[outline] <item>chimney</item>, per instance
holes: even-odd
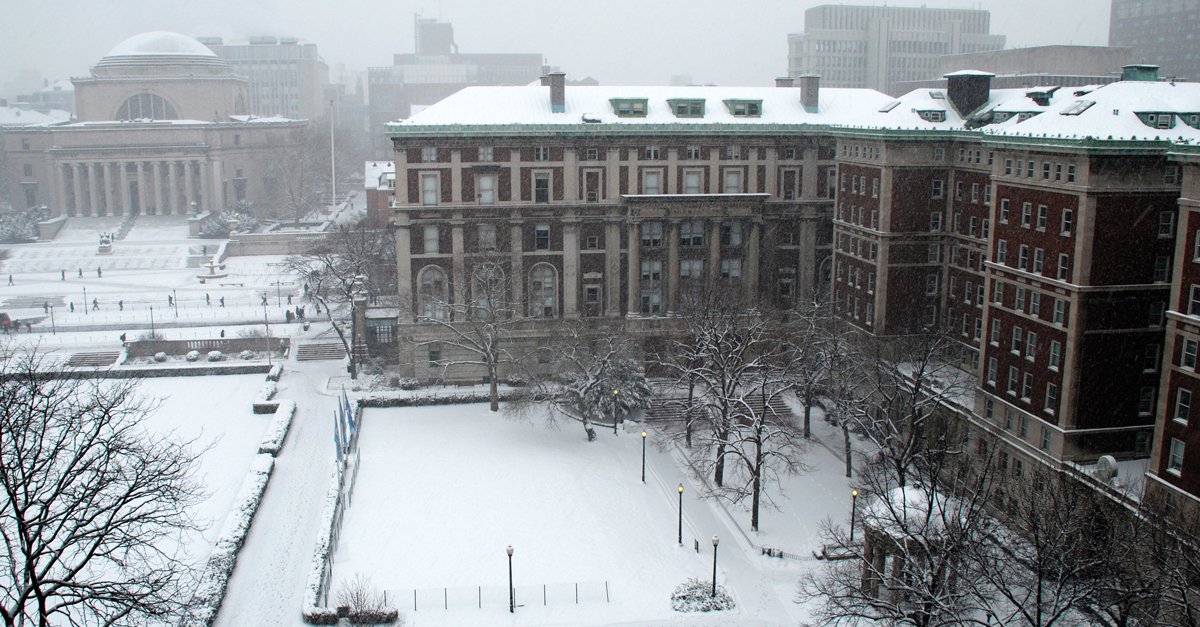
[[[1124,66],[1121,81],[1137,81],[1154,82],[1159,80],[1159,66],[1150,64],[1132,64]]]
[[[947,97],[961,117],[966,118],[988,101],[990,97],[990,84],[995,75],[991,73],[971,70],[964,70],[943,75],[947,80]]]
[[[547,75],[549,80],[551,107],[551,111],[557,113],[565,112],[565,73],[561,72],[552,72]]]
[[[816,74],[806,74],[798,77],[800,82],[801,96],[801,103],[806,112],[817,113],[819,109],[819,101],[820,75]]]
[[[550,86],[550,79],[548,75],[544,74],[539,78],[541,86]]]
[[[778,88],[790,88],[794,87],[794,77],[788,76],[784,77],[779,77],[775,78],[775,86]]]

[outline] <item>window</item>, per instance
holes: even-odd
[[[1154,282],[1164,283],[1168,281],[1170,265],[1170,258],[1165,256],[1158,256],[1155,261],[1154,276]]]
[[[659,160],[661,157],[661,148],[657,145],[649,145],[645,147],[643,157],[647,160]]]
[[[1052,370],[1056,370],[1060,367],[1061,353],[1061,343],[1057,340],[1052,340],[1050,343],[1048,362],[1048,367]]]
[[[740,279],[741,271],[741,259],[722,259],[720,264],[721,278],[735,280]]]
[[[699,170],[686,170],[684,173],[684,194],[699,194],[703,193],[702,188],[703,172]]]
[[[933,149],[933,161],[943,161],[945,158],[945,151],[944,147],[940,146],[935,146]],[[942,121],[940,120],[930,120],[933,121]]]
[[[703,260],[697,259],[685,259],[680,261],[680,280],[693,279],[698,280],[703,278]]]
[[[496,197],[495,191],[496,189],[496,175],[493,173],[480,173],[477,178],[477,202],[480,204],[494,204]]]
[[[720,242],[722,246],[740,246],[742,243],[742,224],[737,221],[723,222],[720,227]]]
[[[600,240],[599,236],[595,235],[590,235],[586,237],[585,244],[585,248],[588,250],[598,250],[600,247]]]
[[[783,159],[790,160],[795,159],[797,153],[795,147],[788,146],[784,148],[783,153]]]
[[[1030,361],[1036,361],[1037,343],[1038,337],[1036,332],[1030,331],[1026,335],[1026,351],[1025,358]]]
[[[1055,384],[1048,384],[1047,391],[1047,399],[1046,412],[1053,414],[1056,412],[1057,404],[1057,390]],[[1043,450],[1049,450],[1052,440],[1052,430],[1044,424],[1041,429],[1041,437],[1040,448]],[[1054,399],[1052,402],[1050,396],[1052,390],[1054,393]]]
[[[428,206],[436,205],[439,203],[440,195],[439,175],[434,173],[423,173],[421,176],[421,182],[422,204]]]
[[[1046,387],[1044,409],[1047,413],[1054,414],[1057,408],[1057,386],[1053,383],[1047,383]],[[1043,449],[1048,448],[1048,444],[1046,440],[1048,432],[1045,426],[1042,427],[1042,433]]]
[[[548,250],[550,247],[550,228],[549,224],[536,224],[534,232],[534,248],[537,250]]]
[[[1019,310],[1023,310],[1025,306],[1025,299],[1026,289],[1021,286],[1016,287],[1014,309]]]
[[[530,316],[537,318],[550,318],[555,316],[557,300],[556,274],[554,268],[548,264],[543,263],[533,266],[530,275]]]
[[[1019,355],[1023,342],[1023,335],[1021,327],[1013,326],[1010,347],[1011,352]]]
[[[1001,324],[1000,320],[993,318],[991,321],[991,329],[989,341],[993,345],[998,346],[1001,330]]]
[[[930,231],[940,231],[942,223],[942,216],[941,212],[930,212]]]
[[[685,221],[680,224],[680,242],[681,246],[702,246],[704,242],[704,221],[694,220],[692,221]]]
[[[1026,228],[1030,227],[1032,222],[1032,204],[1028,202],[1024,202],[1022,205],[1022,210],[1020,226]]]
[[[988,385],[995,386],[998,367],[998,360],[994,357],[989,357],[988,360],[987,374],[986,381]]]
[[[992,189],[990,185],[984,186],[984,204],[991,207],[992,201]]]
[[[125,121],[143,119],[166,120],[179,119],[173,106],[160,96],[148,93],[141,93],[130,97],[121,104],[116,115],[116,119]],[[28,151],[29,147],[27,138],[22,138],[22,149]]]
[[[1036,248],[1034,251],[1034,255],[1032,271],[1039,274],[1043,271],[1044,265],[1044,256],[1045,258],[1044,250],[1040,248]]]
[[[654,195],[661,194],[661,179],[662,175],[661,171],[653,170],[655,171],[647,171],[643,173],[643,194]]]
[[[662,290],[657,288],[642,289],[640,312],[646,315],[656,315],[662,312]]]
[[[1194,284],[1190,286],[1190,293],[1188,314],[1195,316],[1200,315],[1200,285]]]
[[[940,179],[936,179],[932,181],[931,188],[931,198],[936,199],[944,198],[944,181]]]
[[[1173,185],[1179,183],[1180,175],[1180,168],[1176,165],[1167,165],[1164,174],[1164,183]]]
[[[441,367],[441,363],[442,353],[440,345],[436,344],[429,344],[427,352],[429,366],[433,368]]]
[[[761,115],[762,106],[761,101],[753,100],[739,101],[741,100],[726,100],[725,103],[729,110],[730,114],[736,117],[757,117]]]
[[[1175,475],[1180,475],[1183,467],[1183,460],[1185,452],[1185,447],[1184,442],[1176,438],[1172,438],[1170,446],[1167,464],[1167,471]]]
[[[438,161],[438,148],[431,146],[426,146],[421,148],[421,161],[428,163]]]
[[[996,250],[996,262],[1003,265],[1006,261],[1007,251],[1007,240],[998,240]]]
[[[742,172],[737,169],[727,169],[724,173],[724,182],[723,193],[730,194],[742,193]]]
[[[1167,211],[1163,211],[1159,213],[1158,222],[1158,237],[1165,238],[1173,236],[1175,220],[1173,212]]]
[[[680,117],[695,118],[704,116],[705,108],[705,101],[702,99],[670,99],[668,103],[676,117]]]
[[[1064,281],[1068,280],[1069,260],[1068,254],[1063,253],[1058,254],[1058,261],[1056,273],[1056,279]]]
[[[419,273],[418,309],[422,318],[441,320],[445,320],[448,314],[447,301],[447,285],[445,272],[439,266],[428,266]]]
[[[1195,370],[1197,362],[1197,351],[1200,344],[1195,339],[1185,338],[1182,344],[1182,352],[1180,366]]]
[[[960,201],[964,200],[964,193],[965,183],[962,181],[955,181],[955,200]]]
[[[688,145],[685,150],[686,159],[691,160],[697,160],[701,159],[701,147],[697,145]]]
[[[1035,175],[1036,162],[1032,159],[1027,162],[1026,177],[1033,178]]]
[[[609,100],[612,106],[615,114],[619,117],[645,117],[647,109],[647,99],[614,99]]]
[[[1065,319],[1067,304],[1065,300],[1055,298],[1054,302],[1053,323],[1061,325],[1065,324]]]
[[[1017,368],[1011,365],[1008,372],[1007,387],[1006,391],[1009,395],[1016,396],[1017,389],[1019,382],[1019,372]],[[1006,412],[1006,419],[1008,418],[1008,414]],[[1010,425],[1006,425],[1007,428]]]
[[[730,145],[726,147],[725,154],[725,158],[730,160],[735,159],[740,159],[742,155],[742,150],[740,145]]]
[[[1143,361],[1143,371],[1148,373],[1157,371],[1160,363],[1160,345],[1157,343],[1149,343],[1144,346]]]
[[[932,263],[940,262],[941,252],[941,245],[936,243],[927,244],[927,262]]]
[[[1021,399],[1027,402],[1032,397],[1033,377],[1031,373],[1027,372],[1023,374],[1022,383]],[[1020,426],[1020,436],[1023,437],[1027,436],[1027,424],[1024,416],[1022,416]]]
[[[425,225],[423,231],[423,245],[425,254],[436,254],[440,252],[440,239],[438,226],[434,225]]]
[[[1039,205],[1038,208],[1036,229],[1040,231],[1046,231],[1048,220],[1048,207],[1045,205]]]
[[[1011,175],[1013,170],[1013,160],[1010,158],[1005,159],[1004,172],[1005,175]]]
[[[1001,304],[1003,299],[1004,285],[1002,281],[996,280],[993,282],[992,297],[992,301],[997,304]]]
[[[534,173],[534,201],[540,203],[548,203],[550,198],[550,173],[546,172]]]
[[[1024,270],[1027,268],[1029,257],[1029,247],[1026,245],[1020,245],[1019,250],[1018,263],[1017,265],[1018,269]]]
[[[23,164],[23,176],[28,178],[33,176],[33,166],[30,164]]]
[[[1000,223],[1007,224],[1008,222],[1010,211],[1010,199],[1005,198],[1001,199],[998,219]]]
[[[938,292],[939,274],[928,274],[926,284],[926,295],[936,295]]]
[[[1145,386],[1140,389],[1137,411],[1139,415],[1144,416],[1150,415],[1153,409],[1154,393],[1154,387]]]
[[[494,250],[496,247],[496,228],[495,224],[487,223],[482,223],[478,225],[478,248],[481,250]]]
[[[662,262],[659,260],[645,260],[641,262],[641,279],[644,281],[662,281]]]
[[[871,194],[873,198],[879,198],[879,192],[880,182],[878,178],[872,178],[872,190]]]
[[[1076,178],[1076,165],[1070,163],[1067,168],[1067,182],[1075,182]]]
[[[1189,420],[1190,416],[1190,406],[1192,398],[1192,394],[1189,390],[1181,388],[1177,390],[1175,411],[1173,417],[1174,420],[1182,422],[1186,424]]]
[[[478,148],[478,160],[482,162],[489,162],[494,160],[494,152],[492,146],[482,146]]]
[[[971,190],[971,203],[978,203],[979,199],[980,185],[977,183],[972,183]]]
[[[1060,235],[1070,235],[1073,227],[1073,210],[1068,208],[1063,208],[1061,216],[1061,220]]]

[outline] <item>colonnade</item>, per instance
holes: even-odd
[[[133,214],[150,215],[189,215],[193,203],[202,210],[218,206],[210,190],[220,188],[220,166],[201,159],[163,159],[149,160],[65,161],[56,164],[54,181],[57,205],[65,216],[121,216]],[[212,178],[213,186],[205,184]]]

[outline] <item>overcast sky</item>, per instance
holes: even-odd
[[[27,69],[51,79],[86,75],[89,67],[123,39],[147,30],[169,30],[193,36],[219,36],[238,44],[253,35],[290,35],[315,44],[333,71],[341,65],[352,72],[389,64],[393,53],[413,51],[413,13],[452,21],[460,52],[541,52],[549,64],[559,66],[571,77],[593,76],[605,84],[666,84],[673,74],[689,75],[697,82],[730,85],[768,85],[773,77],[787,73],[787,33],[803,31],[804,9],[821,4],[873,4],[986,9],[992,12],[992,33],[1006,35],[1008,47],[1053,44],[1106,45],[1110,0],[956,0],[828,2],[813,0],[604,0],[138,0],[64,0],[51,11],[45,2],[6,2],[0,27],[0,89]]]

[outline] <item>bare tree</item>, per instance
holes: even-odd
[[[652,393],[634,343],[617,328],[611,328],[603,324],[590,324],[584,320],[564,324],[545,349],[555,367],[554,375],[536,378],[507,406],[517,414],[546,403],[552,410],[549,417],[561,416],[580,421],[589,442],[595,439],[594,423],[610,419],[616,421],[634,409],[648,406]]]
[[[338,336],[350,358],[349,369],[352,377],[357,378],[358,368],[353,350],[352,323],[352,304],[357,293],[371,301],[382,295],[395,293],[395,251],[394,242],[386,230],[343,226],[331,232],[322,240],[311,247],[304,253],[288,257],[284,263],[285,270],[302,281],[305,287],[302,299],[318,305]]]
[[[282,147],[266,165],[266,177],[271,186],[269,190],[274,206],[273,216],[290,219],[294,223],[299,223],[320,206],[329,186],[328,145],[319,129],[309,126],[292,132],[289,144]]]
[[[134,624],[144,620],[167,621],[181,612],[193,571],[180,554],[185,534],[196,529],[189,508],[200,499],[201,489],[194,476],[198,452],[188,443],[145,432],[140,422],[154,405],[135,397],[137,382],[47,377],[36,353],[16,353],[6,348],[0,356],[0,536],[0,615],[5,625],[94,624]]]

